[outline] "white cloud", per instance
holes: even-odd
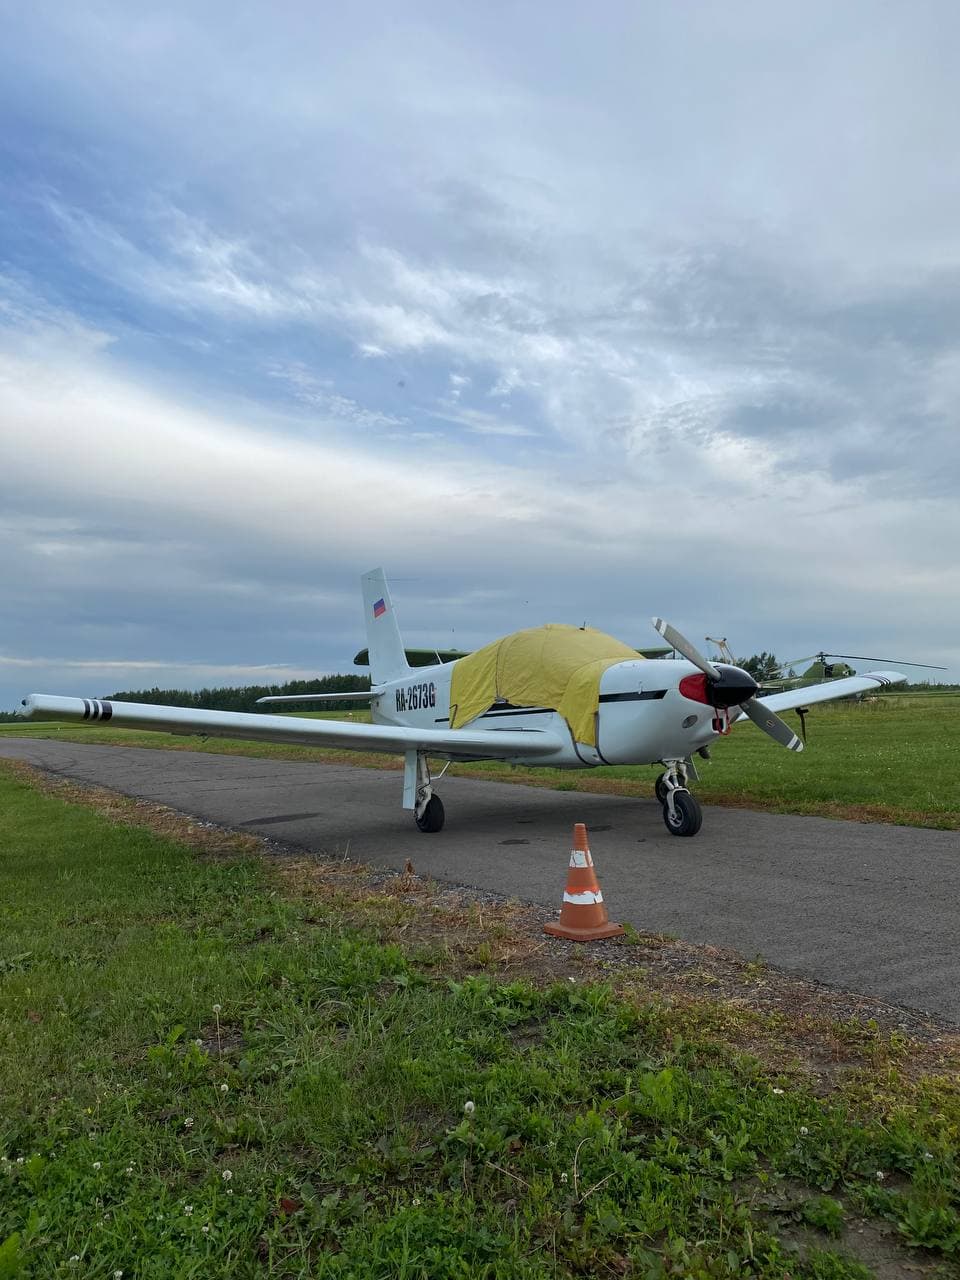
[[[470,434],[480,436],[497,436],[509,438],[538,437],[541,433],[528,426],[505,420],[498,415],[480,410],[460,407],[455,400],[442,408],[428,411],[429,416],[463,426]]]
[[[301,364],[279,362],[268,368],[269,375],[289,386],[297,400],[316,409],[328,422],[333,421],[359,430],[401,427],[407,422],[406,418],[369,409],[352,398],[339,394],[334,388],[333,379],[318,377]]]

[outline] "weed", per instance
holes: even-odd
[[[845,1225],[843,1206],[836,1200],[827,1196],[818,1196],[807,1200],[802,1207],[801,1213],[804,1221],[810,1225],[835,1237],[842,1235]]]

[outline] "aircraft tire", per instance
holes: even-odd
[[[442,829],[445,819],[444,807],[438,795],[432,795],[422,815],[416,818],[416,823],[420,831],[426,833],[436,833]]]
[[[692,794],[684,790],[677,790],[674,794],[674,814],[672,820],[668,807],[664,805],[663,810],[664,822],[669,832],[674,836],[687,837],[694,836],[700,829],[702,822],[702,812],[699,802]]]

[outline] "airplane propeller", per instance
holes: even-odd
[[[653,625],[660,635],[673,647],[701,671],[706,678],[706,696],[714,707],[726,709],[736,705],[764,732],[782,746],[794,751],[803,751],[803,742],[784,721],[754,696],[759,686],[748,673],[735,666],[711,663],[680,633],[663,618],[653,618]]]
[[[712,681],[718,680],[722,677],[720,671],[701,654],[690,641],[689,641],[668,622],[661,618],[653,618],[652,621],[655,628],[668,643],[701,670]]]

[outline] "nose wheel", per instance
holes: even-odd
[[[686,790],[678,789],[672,793],[672,803],[664,803],[663,812],[665,824],[671,835],[689,837],[697,834],[702,824],[702,809],[696,797]]]
[[[655,793],[662,806],[665,826],[672,835],[683,837],[691,837],[697,834],[702,824],[702,810],[697,798],[687,790],[687,767],[684,761],[667,762],[667,770],[656,779]]]

